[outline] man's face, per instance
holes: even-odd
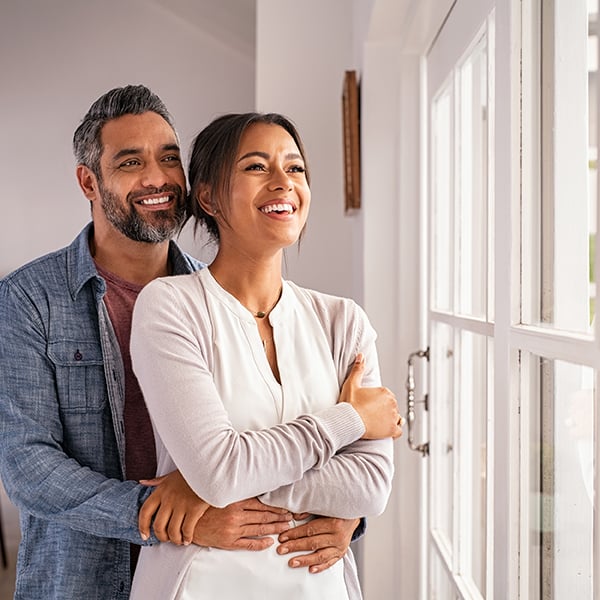
[[[98,183],[100,205],[107,226],[111,225],[129,239],[140,242],[159,243],[171,238],[179,231],[185,220],[185,194],[186,186],[179,148],[175,134],[169,124],[156,113],[149,112],[139,115],[127,115],[107,122],[103,127],[101,137],[103,145]],[[94,219],[96,227],[101,226],[101,216],[95,207]]]

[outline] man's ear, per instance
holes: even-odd
[[[76,175],[78,183],[85,197],[92,202],[98,198],[98,183],[95,175],[86,165],[79,164],[76,168]]]

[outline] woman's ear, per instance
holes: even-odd
[[[217,211],[212,202],[211,201],[211,192],[210,187],[206,184],[202,184],[199,188],[196,194],[196,200],[204,211],[206,213],[211,216],[214,216]]]

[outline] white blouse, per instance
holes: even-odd
[[[364,352],[366,360],[363,386],[380,386],[374,332],[361,308],[352,301],[301,288],[290,282],[284,282],[281,299],[270,314],[281,384],[273,377],[253,315],[217,283],[207,268],[194,274],[158,279],[142,289],[134,311],[131,341],[132,361],[155,427],[159,475],[178,467],[195,492],[213,506],[222,506],[257,495],[266,504],[284,507],[291,511],[350,518],[382,513],[390,491],[393,472],[391,440],[360,441],[364,429],[361,418],[349,404],[337,403],[341,386],[357,353]],[[286,566],[290,556],[275,553],[276,543],[266,551],[256,552],[161,544],[142,549],[131,598],[147,598],[150,590],[154,597],[190,599],[268,598],[348,600],[360,598],[352,555],[318,575]]]

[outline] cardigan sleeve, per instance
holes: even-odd
[[[272,490],[299,480],[309,470],[323,468],[340,449],[358,440],[364,434],[364,426],[359,415],[349,404],[341,403],[312,415],[304,415],[293,421],[262,430],[237,432],[232,425],[215,386],[197,335],[191,326],[173,285],[163,278],[147,284],[138,297],[133,315],[131,342],[132,363],[157,434],[192,489],[209,504],[219,507]]]
[[[311,469],[298,481],[262,495],[260,499],[266,504],[286,508],[293,512],[303,512],[341,518],[356,518],[381,514],[385,508],[390,494],[394,471],[392,438],[382,440],[359,440],[343,448],[322,469]],[[375,341],[376,335],[363,310],[351,301],[343,301],[345,310],[338,307],[327,309],[327,303],[316,304],[315,308],[329,331],[334,361],[338,367],[339,379],[343,382],[357,354],[361,351],[365,357],[365,370],[361,384],[366,387],[377,387],[381,385]],[[333,321],[326,317],[333,314]]]
[[[301,480],[260,496],[260,500],[269,506],[278,506],[296,513],[306,512],[319,515],[349,519],[379,515],[384,511],[391,491],[393,468],[392,457],[392,439],[380,441],[367,441],[357,442],[343,449],[322,469],[314,469],[306,472]]]

